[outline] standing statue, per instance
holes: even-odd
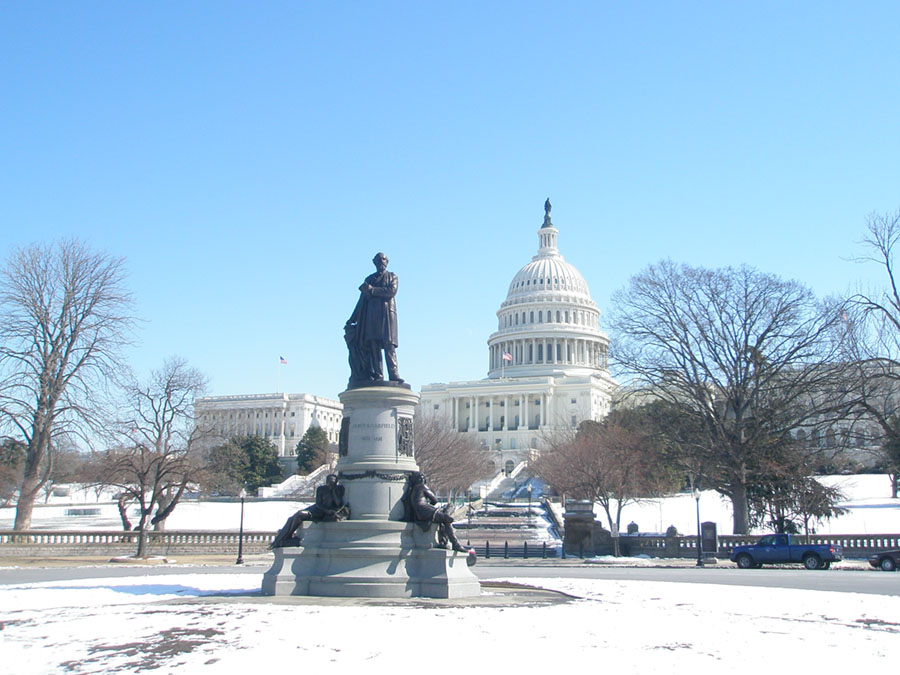
[[[326,483],[316,489],[314,504],[306,509],[299,510],[288,519],[269,546],[270,549],[288,546],[299,546],[303,536],[295,537],[295,533],[302,525],[303,521],[321,522],[325,521],[330,522],[343,520],[350,516],[349,506],[344,503],[344,486],[340,485],[336,475],[331,474],[326,477]]]
[[[552,227],[551,215],[550,215],[552,207],[549,198],[547,198],[544,205],[545,213],[544,219],[542,227]]]
[[[413,472],[408,476],[401,501],[404,508],[404,521],[417,523],[426,532],[433,522],[438,524],[438,543],[440,547],[445,548],[449,540],[453,551],[462,552],[468,552],[467,548],[461,545],[456,536],[452,524],[454,519],[448,514],[451,504],[441,508],[436,507],[437,499],[426,483],[426,476],[420,472]]]
[[[389,382],[403,384],[404,380],[399,377],[397,365],[396,348],[398,344],[397,316],[395,298],[398,287],[397,275],[387,271],[388,257],[380,252],[372,259],[377,271],[367,277],[360,287],[360,297],[351,316],[346,323],[344,329],[351,369],[350,388],[384,380],[382,366],[382,351],[387,365]]]

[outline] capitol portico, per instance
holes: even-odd
[[[487,380],[425,385],[422,390],[420,408],[423,413],[440,416],[460,433],[475,433],[484,447],[491,451],[494,469],[507,471],[545,445],[547,436],[564,428],[574,428],[585,419],[600,420],[608,413],[615,382],[609,373],[607,359],[609,339],[599,327],[599,311],[581,274],[563,258],[557,247],[558,231],[551,221],[550,206],[547,201],[543,226],[538,230],[539,244],[537,254],[514,277],[498,312],[497,330],[488,339],[489,360]]]

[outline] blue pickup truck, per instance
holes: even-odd
[[[737,546],[732,549],[729,559],[736,563],[739,568],[745,569],[758,568],[765,564],[777,564],[802,563],[807,570],[828,569],[831,563],[842,559],[842,547],[835,545],[818,545],[800,544],[789,534],[772,534],[761,537],[755,545]]]

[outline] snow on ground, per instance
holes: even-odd
[[[18,674],[139,672],[149,668],[161,673],[219,673],[252,672],[264,666],[293,664],[298,667],[373,665],[376,673],[406,663],[481,671],[522,666],[554,672],[567,664],[611,667],[616,673],[685,672],[687,668],[724,667],[731,673],[758,673],[762,664],[777,662],[779,672],[830,671],[865,672],[868,667],[886,668],[896,652],[900,630],[900,597],[843,593],[688,584],[593,580],[527,579],[521,583],[567,592],[579,598],[564,604],[510,607],[381,605],[296,605],[251,601],[245,594],[258,595],[261,573],[235,575],[199,574],[68,581],[0,586],[0,651],[6,671]]]
[[[900,499],[891,499],[889,478],[881,473],[843,476],[825,476],[823,481],[841,488],[848,499],[841,505],[849,509],[849,514],[815,525],[819,534],[891,534],[900,532]],[[67,497],[51,497],[49,504],[35,504],[33,525],[37,529],[85,529],[122,530],[115,503],[100,501],[92,491],[74,491]],[[627,504],[622,513],[622,530],[631,521],[637,522],[641,532],[664,532],[672,524],[683,534],[696,533],[696,502],[690,494],[684,493],[662,498]],[[240,506],[239,502],[182,501],[167,520],[167,530],[185,530],[237,531],[240,523]],[[244,506],[244,528],[249,531],[275,531],[298,509],[307,504],[302,502],[247,500]],[[713,491],[702,491],[700,501],[700,519],[716,522],[720,534],[732,533],[732,514],[730,502]],[[15,507],[0,508],[0,529],[11,529],[14,521]],[[72,508],[100,508],[100,515],[70,516],[65,512]],[[596,506],[597,517],[606,525],[606,515]],[[763,527],[758,533],[769,531]]]
[[[900,532],[900,499],[892,499],[889,480],[886,474],[829,475],[821,478],[826,484],[840,487],[847,499],[839,505],[850,510],[847,514],[831,520],[823,521],[814,526],[818,534],[891,534]],[[688,492],[659,499],[652,499],[625,505],[622,516],[622,530],[630,522],[637,522],[641,532],[664,532],[672,524],[683,534],[696,533],[697,503]],[[729,500],[711,490],[701,492],[699,507],[701,521],[716,521],[719,534],[730,534],[732,530],[732,508]],[[595,506],[595,513],[606,525],[606,515],[599,506]],[[760,528],[757,533],[771,531],[767,528]]]
[[[121,531],[122,526],[115,503],[90,503],[35,505],[33,516],[33,529],[75,530],[84,529],[114,531]],[[165,523],[168,530],[238,531],[240,525],[241,507],[239,502],[184,501],[179,503]],[[246,501],[244,511],[244,531],[276,531],[297,510],[306,506],[310,502],[284,501]],[[0,508],[0,529],[12,529],[15,516],[15,507]],[[71,508],[95,508],[100,510],[99,515],[65,515]],[[139,516],[130,510],[129,515],[134,525]]]

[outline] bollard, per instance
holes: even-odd
[[[528,546],[527,541],[525,541],[523,547],[523,558],[526,559],[528,558]]]
[[[508,541],[504,541],[504,559],[508,559],[509,558],[508,551]]]
[[[485,545],[485,558],[488,559],[490,558],[490,543],[488,540]]]

